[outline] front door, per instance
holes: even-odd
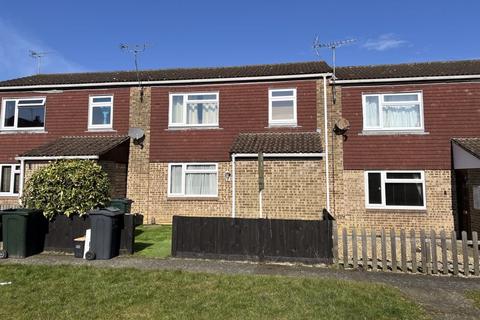
[[[466,170],[455,170],[456,178],[457,203],[458,221],[458,226],[459,228],[457,236],[461,237],[461,231],[467,231],[468,237],[471,238],[471,217],[470,198],[470,194],[468,188],[468,174]]]

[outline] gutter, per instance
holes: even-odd
[[[45,161],[51,160],[72,159],[93,160],[99,159],[99,155],[90,155],[88,156],[23,156],[15,157],[16,160],[25,161]]]
[[[273,80],[285,80],[304,79],[331,76],[331,73],[316,73],[314,74],[302,74],[288,75],[248,77],[219,78],[205,79],[168,80],[146,81],[142,81],[142,85],[146,86],[151,85],[183,84],[207,83],[230,82],[250,81]],[[138,86],[138,81],[129,81],[127,82],[104,82],[90,83],[68,84],[31,85],[17,86],[6,86],[0,87],[0,91],[9,91],[21,89],[40,89],[63,88],[99,87],[126,86]]]
[[[394,82],[401,82],[424,81],[448,80],[463,80],[480,79],[480,74],[478,75],[469,75],[447,76],[431,76],[417,77],[395,78],[388,78],[366,79],[338,80],[335,80],[335,83],[339,84],[343,84],[368,83]]]

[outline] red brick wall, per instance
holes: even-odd
[[[128,133],[129,101],[129,88],[114,88],[116,89],[82,90],[68,90],[56,93],[50,92],[0,92],[0,100],[4,98],[46,97],[46,106],[45,133],[20,133],[0,132],[0,163],[4,163],[15,162],[15,156],[24,152],[61,136],[68,135],[101,135],[124,134]],[[89,94],[114,94],[113,121],[113,128],[117,132],[87,132],[88,128],[88,110]]]
[[[151,133],[150,162],[177,161],[228,161],[230,148],[234,138],[239,132],[261,132],[277,130],[288,131],[316,131],[316,87],[315,80],[307,80],[303,81],[289,81],[261,83],[196,86],[152,87],[151,109]],[[208,92],[211,91],[219,92],[219,129],[168,130],[169,92]],[[297,119],[298,127],[294,128],[268,129],[268,92],[269,88],[297,88]]]
[[[344,169],[451,169],[451,149],[450,138],[455,137],[480,137],[480,83],[438,83],[436,84],[396,85],[349,87],[342,87],[342,116],[350,121],[351,128],[348,133],[348,139],[344,143]],[[403,135],[399,136],[391,135],[372,136],[362,135],[362,93],[398,92],[399,91],[423,91],[424,117],[425,135]]]

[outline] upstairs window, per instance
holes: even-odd
[[[113,129],[113,96],[90,96],[89,101],[89,122],[88,129]]]
[[[2,130],[43,130],[45,123],[45,98],[28,98],[24,99],[4,99],[2,107],[1,126]]]
[[[363,126],[364,130],[391,130],[395,131],[423,130],[423,106],[421,93],[398,93],[394,94],[363,94]]]
[[[219,93],[191,93],[189,94],[170,94],[169,121],[169,126],[174,127],[214,127],[218,126],[219,118]]]
[[[15,165],[7,164],[5,165],[0,165],[0,196],[18,195],[20,186],[20,165]]]
[[[177,163],[173,164],[169,164],[169,180],[168,195],[174,197],[178,196],[180,197],[184,196],[191,197],[213,197],[217,196],[218,192],[217,182],[218,168],[217,164],[213,163]]]
[[[411,209],[425,209],[425,180],[423,171],[367,171],[365,174],[365,185],[366,207],[371,208]]]
[[[293,125],[293,126],[297,124],[297,112],[296,89],[269,89],[269,124],[274,126],[277,125]]]

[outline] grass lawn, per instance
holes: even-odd
[[[294,278],[274,276],[240,276],[162,271],[142,271],[130,269],[107,269],[88,267],[58,266],[0,266],[0,282],[11,281],[11,285],[0,286],[0,319],[203,319],[426,319],[425,314],[420,307],[405,298],[395,289],[385,286],[354,282],[305,278]]]
[[[468,291],[466,294],[467,298],[469,298],[473,300],[476,307],[479,308],[480,308],[480,291],[472,290],[473,291]]]
[[[136,228],[135,247],[135,255],[144,257],[157,258],[164,258],[169,256],[171,252],[171,237],[172,227],[167,225],[145,225]]]

